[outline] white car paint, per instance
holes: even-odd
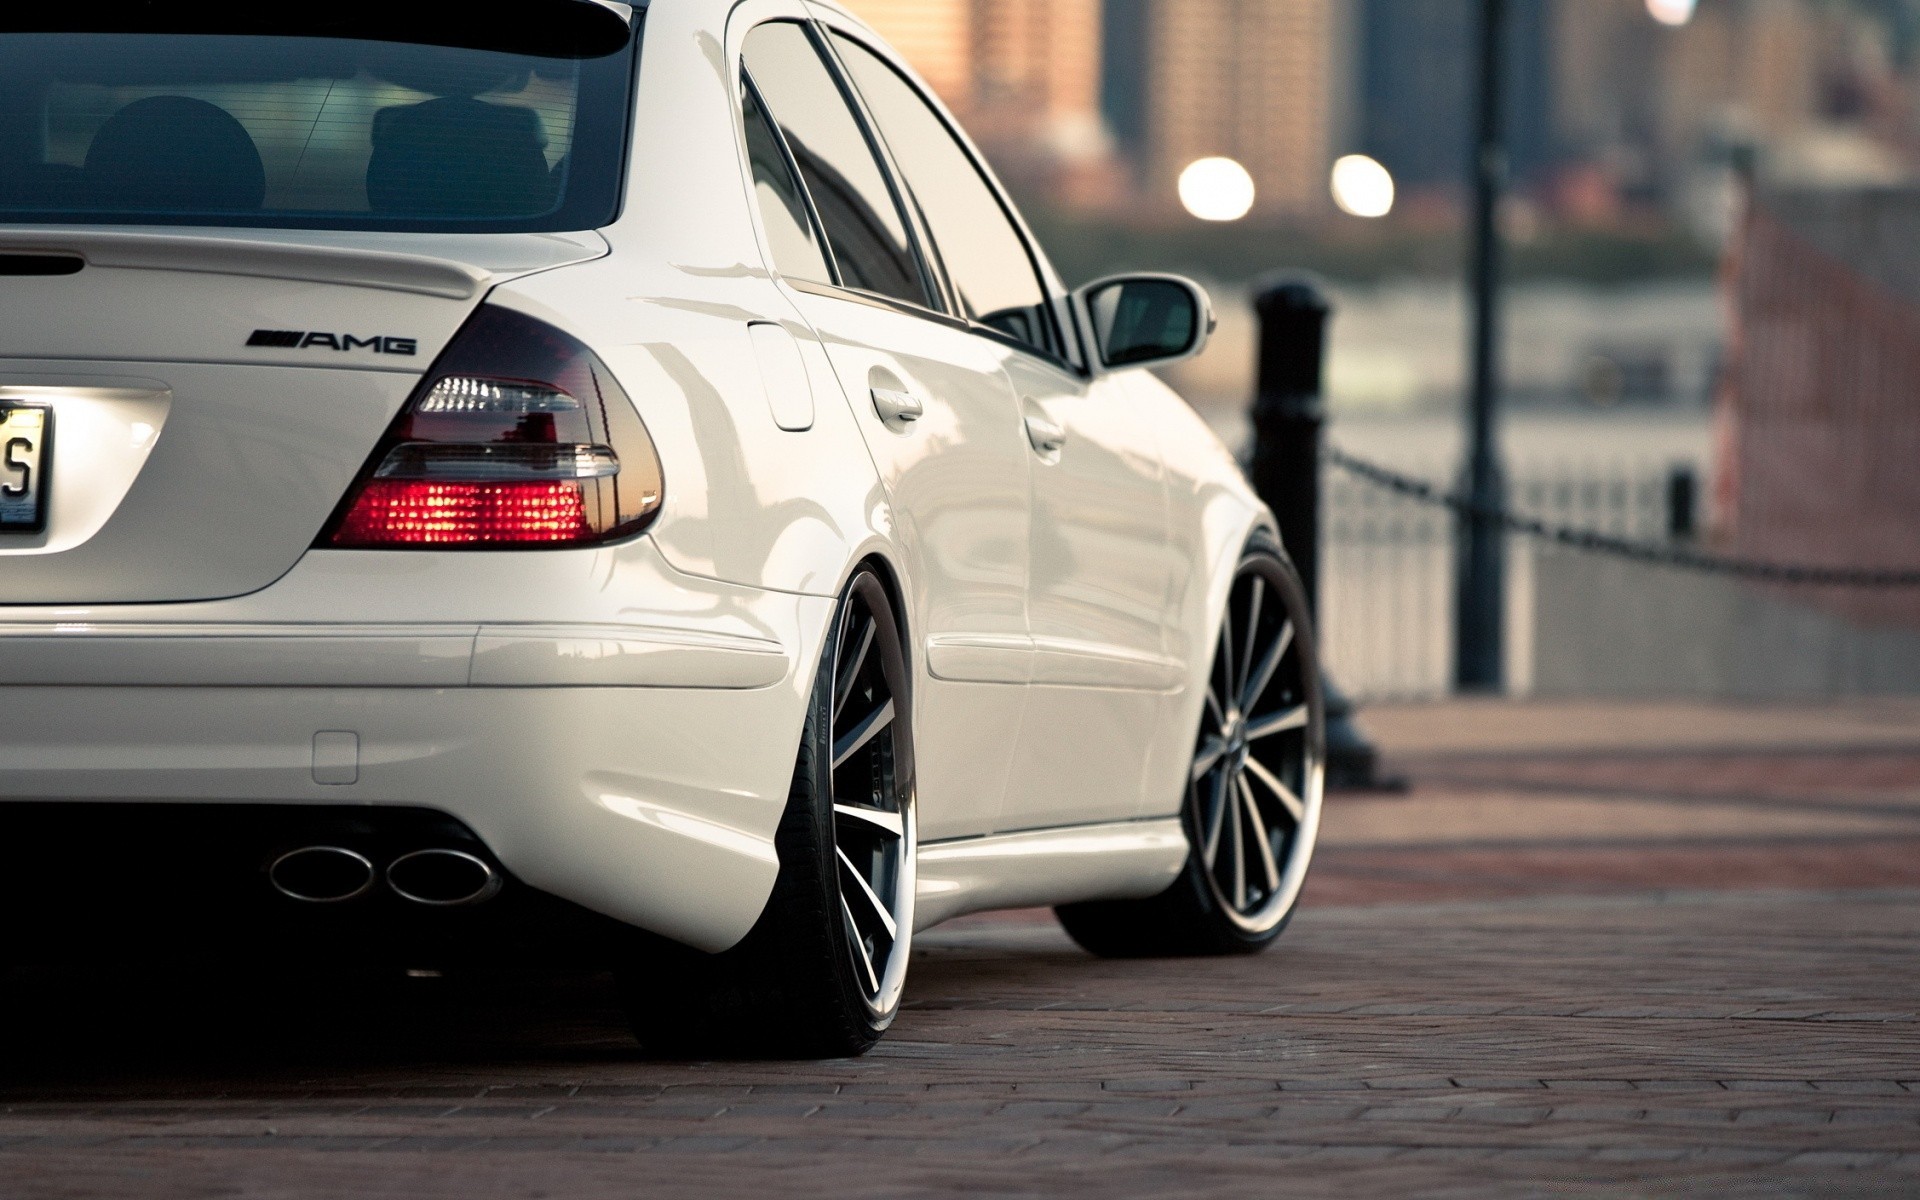
[[[859,562],[881,562],[902,598],[916,696],[923,924],[982,908],[1150,895],[1166,887],[1188,853],[1178,820],[1215,632],[1241,549],[1272,522],[1225,450],[1181,399],[1145,372],[1072,372],[948,326],[794,287],[772,273],[747,179],[737,100],[739,45],[760,20],[814,17],[885,48],[843,10],[799,0],[656,0],[647,14],[626,202],[610,227],[564,235],[436,235],[44,228],[0,230],[0,248],[76,251],[89,267],[53,288],[0,290],[0,389],[26,389],[93,436],[55,445],[57,488],[89,480],[90,503],[60,492],[47,535],[0,538],[0,656],[10,688],[0,735],[0,798],[429,806],[459,818],[526,884],[707,951],[735,944],[763,908],[778,868],[772,847],[835,594]],[[643,416],[666,473],[664,508],[645,536],[596,549],[460,554],[306,549],[432,356],[482,301],[566,328],[609,364]],[[391,331],[418,340],[412,358],[356,352],[319,366],[310,354],[240,346],[235,330],[278,327]],[[882,421],[871,388],[914,394],[928,414],[905,431]],[[982,397],[996,386],[1021,400],[995,428]]]

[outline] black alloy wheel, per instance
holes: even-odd
[[[839,910],[847,965],[874,1021],[890,1023],[903,990],[915,913],[916,851],[908,677],[898,631],[879,580],[869,572],[856,581],[843,602],[832,647],[831,762],[828,781]]]
[[[1257,552],[1244,559],[1223,621],[1192,770],[1185,815],[1210,894],[1222,914],[1246,934],[1257,936],[1276,930],[1288,914],[1304,880],[1317,828],[1324,758],[1319,671],[1310,646],[1301,586],[1291,567],[1269,553]]]
[[[1074,940],[1096,954],[1119,957],[1225,954],[1259,951],[1278,937],[1293,912],[1306,877],[1317,833],[1324,780],[1324,710],[1319,669],[1302,585],[1294,569],[1270,543],[1260,539],[1249,548],[1239,566],[1222,616],[1181,814],[1191,848],[1187,864],[1172,887],[1151,899],[1062,906],[1057,913]]]
[[[782,870],[760,920],[737,947],[715,956],[680,947],[654,948],[621,972],[622,989],[636,1035],[645,1047],[664,1056],[840,1057],[861,1054],[872,1047],[897,1015],[910,955],[915,905],[916,832],[910,683],[902,639],[884,584],[871,568],[861,567],[846,586],[834,616],[814,686],[786,812],[775,839]]]

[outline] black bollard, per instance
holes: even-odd
[[[1666,489],[1667,511],[1667,531],[1669,539],[1676,542],[1692,541],[1697,531],[1698,484],[1694,466],[1681,462],[1670,469]]]
[[[1275,513],[1283,543],[1302,579],[1310,607],[1317,618],[1319,603],[1320,452],[1324,414],[1322,394],[1326,331],[1332,308],[1317,287],[1302,278],[1283,278],[1260,287],[1254,298],[1261,329],[1256,394],[1252,415],[1254,435],[1249,472],[1255,490]]]
[[[1255,306],[1261,326],[1256,394],[1251,415],[1254,435],[1247,469],[1255,490],[1274,512],[1285,547],[1301,576],[1316,623],[1320,604],[1321,446],[1324,422],[1323,381],[1327,326],[1333,309],[1318,286],[1304,277],[1281,277],[1256,286]],[[1328,676],[1323,676],[1327,701],[1328,786],[1352,789],[1379,789],[1395,786],[1379,778],[1377,752],[1353,723],[1353,707]]]

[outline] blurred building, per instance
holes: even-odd
[[[1003,174],[1021,191],[1046,193],[1070,203],[1098,203],[1112,188],[1111,144],[1101,117],[1102,25],[1101,0],[851,0],[851,7],[906,57],[961,117]]]
[[[1757,157],[1769,178],[1844,186],[1898,181],[1920,156],[1920,54],[1920,0],[1700,0],[1690,22],[1675,28],[1653,20],[1646,0],[1510,0],[1508,133],[1513,177],[1521,189],[1575,223],[1606,224],[1663,208],[1705,226],[1725,225],[1731,168]],[[1456,195],[1465,184],[1475,106],[1478,0],[1363,0],[1358,53],[1361,148],[1386,164],[1404,190]]]
[[[1476,114],[1479,4],[1474,0],[1364,0],[1358,37],[1361,149],[1384,164],[1403,188],[1459,192],[1467,183]],[[1553,165],[1557,143],[1552,118],[1553,70],[1551,0],[1516,0],[1511,4],[1507,124],[1512,170],[1522,185],[1534,182]]]
[[[1256,212],[1272,215],[1310,215],[1327,210],[1327,167],[1347,147],[1351,116],[1352,6],[1339,0],[1107,0],[1105,109],[1111,126],[1135,165],[1141,193],[1153,207],[1173,207],[1180,171],[1199,158],[1224,155],[1243,163],[1256,181]]]
[[[905,57],[951,108],[964,109],[973,97],[973,0],[853,0],[851,7]]]
[[[1065,127],[1098,126],[1101,73],[1101,0],[972,0],[972,88],[974,104],[983,119],[1014,129],[1025,129],[1042,138],[1058,138]]]
[[[1705,0],[1684,27],[1669,28],[1650,20],[1644,0],[1580,0],[1558,5],[1554,20],[1556,90],[1552,109],[1558,137],[1569,155],[1608,166],[1624,189],[1650,194],[1673,182],[1697,154],[1712,143],[1777,143],[1801,133],[1816,120],[1823,63],[1821,16],[1807,0]]]
[[[1773,182],[1846,187],[1897,182],[1907,176],[1914,151],[1900,144],[1914,124],[1910,101],[1913,19],[1920,11],[1905,0],[1701,0],[1690,22],[1676,29],[1650,21],[1644,0],[1558,0],[1553,18],[1555,135],[1565,159],[1597,173],[1621,202],[1667,204],[1707,231],[1724,202],[1730,170],[1749,162]]]
[[[1733,326],[1720,412],[1719,506],[1722,524],[1738,552],[1761,558],[1849,567],[1920,568],[1920,406],[1914,402],[1914,380],[1920,377],[1920,189],[1878,189],[1844,192],[1821,189],[1764,192],[1752,203],[1733,248],[1728,287]],[[1920,626],[1920,597],[1913,590],[1823,589],[1811,597],[1856,620]]]
[[[1296,219],[1328,213],[1327,170],[1333,157],[1358,149],[1383,161],[1400,185],[1408,213],[1454,218],[1467,181],[1474,121],[1479,0],[847,0],[911,61],[964,120],[1015,189],[1035,207],[1130,209],[1155,215],[1176,212],[1178,174],[1197,158],[1223,154],[1245,164],[1255,179],[1259,215]],[[1677,29],[1654,20],[1646,0],[1510,0],[1508,147],[1515,183],[1537,210],[1580,226],[1632,225],[1664,211],[1716,240],[1730,230],[1733,170],[1755,160],[1768,180],[1841,186],[1902,182],[1920,162],[1920,0],[1699,0],[1691,20]]]
[[[1665,49],[1681,35],[1653,21],[1644,0],[1578,0],[1556,5],[1551,18],[1553,88],[1549,104],[1555,142],[1569,162],[1599,169],[1610,190],[1647,198],[1658,184],[1663,163],[1663,112],[1666,76]],[[1695,21],[1703,25],[1712,18],[1696,10]],[[1592,205],[1593,215],[1618,203]]]

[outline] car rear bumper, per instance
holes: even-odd
[[[0,731],[0,798],[8,801],[393,807],[438,810],[468,826],[515,879],[634,926],[707,950],[724,949],[746,933],[761,912],[778,869],[772,841],[786,800],[805,707],[795,689],[602,688],[76,687],[10,687]]]
[[[358,806],[86,802],[0,803],[0,845],[31,850],[10,856],[0,882],[0,958],[14,965],[135,964],[169,969],[185,964],[308,968],[487,966],[502,963],[592,968],[613,965],[648,950],[648,941],[617,922],[525,885],[505,871],[473,833],[451,817],[425,809]],[[430,898],[394,885],[391,868],[400,864],[402,885],[421,883],[405,864],[421,850],[448,852],[490,871],[477,889],[471,869],[456,881],[469,890],[457,896],[443,889]],[[355,856],[366,874],[325,898],[297,891],[316,878],[273,871],[303,856],[323,855],[332,867]]]
[[[761,912],[778,870],[772,842],[788,794],[807,698],[835,600],[714,583],[671,571],[646,540],[601,550],[544,554],[314,553],[277,585],[250,596],[189,605],[0,608],[0,803],[406,807],[439,811],[467,826],[516,880],[592,911],[704,950],[723,950],[746,933]]]

